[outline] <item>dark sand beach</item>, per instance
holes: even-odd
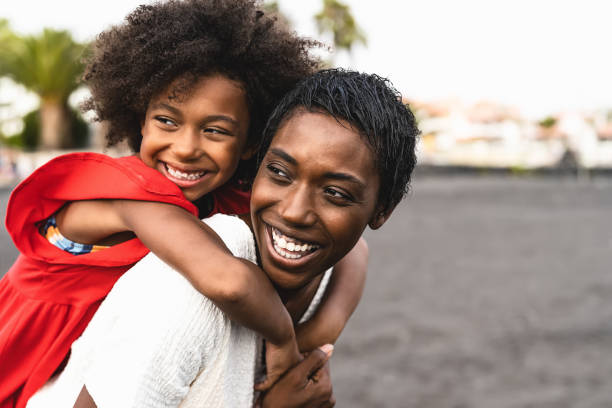
[[[579,408],[612,407],[612,178],[538,177],[517,177],[498,175],[416,175],[411,195],[397,209],[390,221],[379,231],[365,233],[372,253],[368,281],[362,302],[337,345],[332,358],[332,374],[338,407],[527,408]],[[4,273],[17,254],[4,229],[0,235],[0,273]],[[0,190],[0,200],[3,218],[9,190]]]

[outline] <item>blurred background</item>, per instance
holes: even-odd
[[[422,133],[418,148],[419,163],[409,195],[382,230],[365,233],[372,250],[369,277],[363,300],[336,347],[331,365],[339,407],[612,407],[612,275],[612,55],[610,51],[612,3],[604,0],[528,1],[485,0],[375,1],[339,0],[266,1],[267,8],[279,11],[300,34],[319,39],[331,46],[321,57],[330,65],[377,73],[390,79],[416,114]],[[143,1],[109,0],[103,2],[24,0],[0,3],[0,204],[2,219],[11,189],[32,170],[58,154],[77,150],[100,151],[116,156],[130,153],[124,148],[105,149],[101,127],[79,113],[78,105],[89,93],[78,81],[82,70],[80,57],[97,33],[118,22]],[[0,237],[0,275],[6,272],[18,254],[3,227]]]

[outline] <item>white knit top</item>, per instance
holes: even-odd
[[[29,400],[27,408],[52,407],[72,407],[84,383],[99,408],[140,407],[251,407],[253,402],[253,388],[260,340],[254,332],[231,321],[208,299],[195,290],[186,279],[154,255],[150,253],[119,279],[81,337],[73,344],[69,361],[62,373],[52,379]],[[234,255],[255,262],[256,258],[254,239],[249,227],[237,217],[218,214],[204,221],[217,232]],[[330,275],[327,271],[313,300],[302,320],[307,320],[313,314],[323,295]]]

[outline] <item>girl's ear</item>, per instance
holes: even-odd
[[[385,223],[392,213],[395,207],[395,206],[390,209],[386,211],[382,210],[381,207],[378,207],[368,224],[371,229],[375,230],[381,227]]]

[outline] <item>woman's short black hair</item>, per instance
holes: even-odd
[[[271,115],[266,126],[259,155],[261,161],[274,136],[284,123],[301,110],[328,114],[339,120],[346,121],[359,131],[373,151],[380,179],[380,187],[378,202],[383,213],[389,213],[408,191],[411,174],[416,163],[415,146],[419,131],[413,114],[407,105],[403,104],[401,96],[388,80],[377,75],[339,69],[330,69],[321,71],[302,81],[282,99]]]
[[[241,82],[246,89],[250,118],[249,145],[257,145],[267,117],[280,98],[300,80],[316,71],[319,61],[308,54],[311,48],[320,45],[315,41],[299,37],[273,15],[264,12],[256,0],[172,0],[140,6],[127,16],[125,22],[100,33],[95,41],[83,78],[93,94],[83,105],[83,109],[96,112],[96,120],[107,122],[106,140],[109,147],[125,139],[133,150],[138,151],[142,140],[140,129],[150,100],[168,87],[174,80],[181,79],[171,94],[178,95],[187,92],[200,76],[218,73]]]

